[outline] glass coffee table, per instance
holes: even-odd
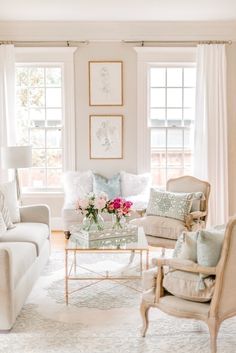
[[[87,286],[71,291],[69,289],[69,281],[94,281],[88,285],[90,286],[104,280],[116,281],[133,289],[139,290],[128,285],[126,280],[133,280],[141,278],[144,265],[147,270],[149,266],[149,249],[145,234],[142,227],[127,226],[124,230],[113,230],[108,224],[103,231],[97,232],[85,232],[82,230],[80,225],[69,228],[71,235],[65,246],[65,298],[67,306],[69,302],[69,295],[86,287]],[[81,275],[78,271],[79,267],[85,269],[85,267],[80,264],[80,255],[83,253],[130,253],[127,269],[133,263],[135,255],[138,254],[139,256],[138,274],[128,274],[122,273],[117,275],[111,274],[109,270],[103,271],[102,273],[86,268],[86,272],[90,274]],[[146,261],[142,261],[144,256]]]

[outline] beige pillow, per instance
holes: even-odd
[[[188,232],[184,231],[179,237],[176,243],[175,248],[173,253],[173,257],[188,260],[190,260],[194,262],[197,262],[197,241],[198,233],[196,232]]]
[[[163,285],[166,290],[170,293],[180,298],[192,301],[202,302],[206,302],[210,301],[213,295],[214,291],[215,281],[214,277],[209,277],[204,280],[205,287],[203,290],[199,290],[199,274],[169,269],[165,269],[166,272],[164,276]]]

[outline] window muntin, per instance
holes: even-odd
[[[22,169],[20,172],[22,187],[28,190],[41,191],[53,191],[61,189],[61,178],[63,166],[63,144],[62,140],[63,118],[63,69],[62,65],[54,64],[17,64],[16,69],[16,107],[17,129],[17,143],[20,145],[32,144],[32,154],[33,164],[31,169]]]
[[[151,65],[149,68],[149,75],[148,90],[149,94],[148,105],[148,124],[150,128],[151,158],[151,172],[154,186],[165,186],[168,179],[172,177],[177,177],[186,174],[191,174],[192,170],[192,148],[194,121],[195,103],[195,92],[196,70],[195,66],[181,65],[175,66],[169,65]]]

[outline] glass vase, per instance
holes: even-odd
[[[121,230],[125,228],[126,226],[126,220],[124,216],[119,216],[115,214],[113,214],[112,217],[112,228],[115,230]]]
[[[82,222],[82,226],[83,230],[88,231],[100,231],[104,229],[104,220],[100,213],[96,212],[92,213],[89,213],[91,214],[85,216]]]

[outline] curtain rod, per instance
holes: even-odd
[[[145,40],[94,40],[88,41],[90,40],[74,41],[12,41],[0,40],[0,45],[12,44],[18,47],[74,47],[82,45],[87,45],[93,42],[97,43],[114,42],[120,42],[124,44],[132,44],[139,45],[143,47],[147,45],[159,46],[178,45],[184,45],[195,46],[199,44],[225,44],[232,45],[232,40],[225,41],[215,40],[193,41],[175,41],[170,40],[165,41]]]

